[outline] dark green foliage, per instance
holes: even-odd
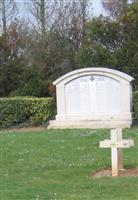
[[[134,86],[135,90],[137,89],[138,85],[138,69],[137,65],[138,61],[138,14],[137,16],[138,10],[138,3],[135,4],[131,4],[122,15],[113,21],[109,18],[101,16],[93,19],[87,23],[86,28],[84,42],[81,47],[75,55],[76,65],[80,67],[102,67],[113,68],[124,72],[130,75],[136,79]]]
[[[95,18],[91,21],[87,23],[86,28],[86,32],[83,45],[82,46],[79,50],[75,57],[77,66],[90,67],[110,67],[114,68],[116,64],[115,51],[117,45],[115,45],[114,40],[117,40],[117,33],[116,29],[117,29],[115,21],[113,24],[108,18],[101,17]],[[113,29],[115,30],[113,34]]]
[[[0,127],[2,128],[6,128],[14,125],[24,121],[28,119],[30,114],[29,106],[30,108],[31,106],[31,101],[27,101],[27,99],[25,98],[4,98],[0,99]]]
[[[9,96],[27,96],[46,97],[50,96],[50,94],[48,90],[49,80],[48,80],[42,76],[42,75],[39,71],[34,69],[35,68],[31,68],[26,71],[26,76],[24,82],[16,89],[10,92]]]
[[[42,124],[43,123],[47,123],[50,118],[52,118],[55,114],[55,103],[53,98],[32,98],[31,103],[31,116],[30,118],[32,123],[36,125]]]
[[[53,98],[40,98],[22,97],[15,97],[11,98],[1,98],[0,101],[0,128],[6,128],[14,126],[20,123],[22,123],[28,120],[30,120],[32,124],[39,124],[46,123],[50,118],[54,116],[55,112],[55,102]]]
[[[137,66],[138,60],[138,3],[127,4],[124,11],[119,14],[118,17],[113,20],[109,17],[102,16],[89,19],[85,22],[83,40],[80,40],[81,27],[80,25],[75,27],[73,23],[79,24],[79,19],[75,18],[75,21],[70,21],[70,31],[68,25],[64,27],[64,22],[62,27],[57,24],[53,25],[52,29],[47,30],[43,36],[40,34],[41,30],[35,31],[19,21],[16,21],[7,26],[6,34],[2,33],[0,36],[0,97],[13,96],[26,96],[47,97],[51,96],[51,93],[49,84],[61,76],[77,68],[90,67],[103,67],[112,68],[126,73],[135,78],[134,89],[138,90],[138,68]]]
[[[120,70],[125,72],[134,77],[135,79],[135,83],[134,85],[135,91],[138,86],[138,69],[137,65],[138,61],[138,13],[138,3],[137,3],[130,5],[126,10],[126,12],[122,15],[118,21],[118,25],[120,29],[120,34],[119,34],[122,39],[122,44],[121,48],[119,48],[116,55],[117,59],[117,65],[118,65]]]
[[[9,47],[3,47],[3,43],[6,43],[4,39],[0,35],[0,95],[1,97],[9,95],[11,91],[14,91],[17,87],[21,87],[21,85],[25,82],[26,78],[25,78],[27,73],[26,66],[24,66],[24,62],[23,58],[16,57],[16,56],[10,53],[10,51]]]
[[[0,35],[0,97],[10,96],[9,95],[10,93],[18,88],[22,87],[23,85],[26,81],[26,77],[28,73],[28,69],[27,64],[25,58],[26,57],[24,51],[25,53],[25,47],[23,36],[23,31],[21,27],[19,29],[19,23],[18,25],[13,23],[7,30],[7,32]]]
[[[138,119],[138,91],[134,92],[133,96],[134,100],[133,99],[134,105],[134,116],[137,121]]]

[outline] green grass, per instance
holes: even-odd
[[[0,132],[0,142],[1,160],[0,164],[1,172],[0,170],[1,193],[0,200],[134,200],[138,199],[138,177],[121,177],[115,178],[109,177],[95,178],[91,175],[96,171],[105,168],[110,168],[110,149],[99,149],[99,141],[109,138],[109,130],[79,130],[54,130],[35,132]],[[129,149],[124,149],[124,162],[125,168],[136,167],[138,163],[138,129],[127,129],[124,134],[124,138],[133,138],[135,142],[135,146]]]

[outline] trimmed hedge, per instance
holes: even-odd
[[[7,98],[0,98],[0,129],[5,128],[7,128],[15,126],[21,123],[23,123],[27,121],[30,121],[32,125],[35,125],[46,124],[48,121],[50,119],[55,115],[56,111],[56,107],[55,100],[52,98],[41,98],[23,97],[11,97]],[[134,116],[135,120],[138,120],[138,91],[135,91],[133,95]]]
[[[18,124],[23,123],[29,120],[33,125],[37,125],[45,123],[47,123],[49,119],[53,117],[55,114],[55,102],[53,98],[42,98],[22,97],[12,97],[10,98],[0,98],[0,128],[7,128],[18,125]]]
[[[134,117],[137,121],[138,119],[138,91],[136,91],[133,93],[133,97],[134,109]]]

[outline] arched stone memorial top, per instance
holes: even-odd
[[[53,84],[56,85],[61,84],[65,84],[71,81],[72,80],[82,76],[91,75],[99,75],[109,77],[114,79],[120,82],[123,81],[127,82],[131,82],[135,79],[134,78],[124,73],[113,69],[105,68],[98,68],[92,67],[94,68],[84,68],[76,70],[75,70],[64,75],[56,80]]]

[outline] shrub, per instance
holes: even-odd
[[[32,101],[31,108],[30,113],[31,111],[31,119],[30,117],[32,124],[36,125],[44,123],[47,123],[49,119],[55,115],[55,103],[53,99],[54,98],[41,98],[38,100],[37,98],[33,98]]]
[[[9,98],[0,98],[0,128],[6,128],[14,126],[20,123],[22,123],[28,120],[29,120],[33,123],[31,124],[39,124],[46,123],[55,113],[55,102],[53,98],[41,98],[23,97],[13,97]]]
[[[134,111],[134,116],[137,121],[138,119],[138,91],[135,91],[133,95]]]

